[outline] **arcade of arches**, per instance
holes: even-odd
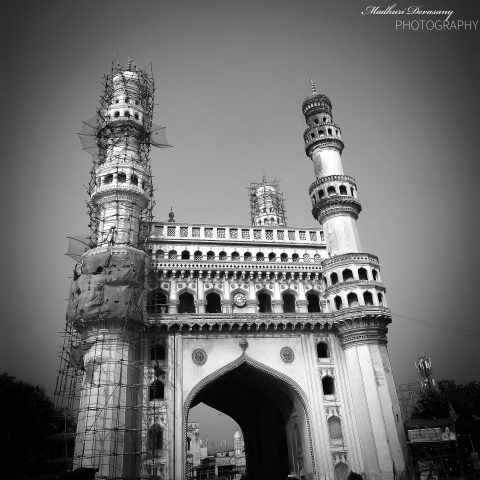
[[[311,450],[305,411],[300,397],[287,382],[246,363],[242,363],[204,386],[193,398],[190,408],[198,404],[203,403],[233,418],[241,428],[244,437],[248,480],[275,480],[286,477],[293,471],[301,478],[312,472],[311,457]]]

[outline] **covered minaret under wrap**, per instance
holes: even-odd
[[[312,214],[323,227],[330,257],[322,261],[327,307],[337,320],[336,328],[345,356],[349,382],[354,402],[355,417],[362,455],[362,465],[367,477],[375,479],[393,479],[396,472],[404,471],[404,432],[387,347],[387,326],[391,321],[391,314],[386,304],[385,289],[381,281],[378,257],[362,252],[356,221],[362,208],[357,198],[357,188],[355,180],[344,173],[341,156],[344,147],[340,127],[333,122],[331,101],[324,95],[316,92],[315,86],[311,80],[312,94],[303,101],[302,109],[307,125],[304,136],[306,154],[312,160],[316,179],[309,189],[313,207]]]
[[[84,122],[80,137],[84,149],[93,155],[94,160],[89,187],[90,247],[79,259],[72,284],[67,314],[67,329],[70,324],[79,344],[70,346],[70,368],[76,367],[78,376],[76,394],[79,400],[73,466],[99,468],[99,478],[124,478],[138,475],[141,459],[138,453],[145,450],[142,428],[141,406],[145,397],[142,337],[144,326],[142,307],[145,282],[150,265],[149,257],[142,248],[141,233],[151,220],[152,200],[152,177],[150,171],[149,154],[151,146],[168,146],[163,136],[164,129],[152,126],[154,84],[152,77],[129,61],[127,68],[116,67],[104,78],[104,90],[96,116],[88,122]]]

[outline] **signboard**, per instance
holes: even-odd
[[[436,442],[455,441],[456,437],[455,432],[451,431],[449,427],[436,427],[434,428],[427,428],[409,429],[407,430],[408,438],[411,443],[432,442]]]

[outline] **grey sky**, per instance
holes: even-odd
[[[337,1],[105,1],[12,1],[2,2],[2,50],[3,222],[3,328],[0,369],[52,390],[56,378],[58,334],[63,327],[72,261],[64,255],[67,235],[86,233],[85,191],[91,160],[81,149],[76,135],[83,120],[93,116],[101,90],[100,81],[115,53],[124,63],[130,54],[141,67],[152,63],[156,89],[155,122],[166,126],[172,149],[151,152],[156,194],[156,219],[165,220],[171,205],[179,222],[249,223],[247,185],[263,176],[281,179],[290,226],[315,226],[307,190],[314,178],[312,164],[303,151],[301,102],[309,92],[309,76],[333,102],[334,120],[341,126],[346,146],[343,157],[345,171],[356,178],[363,209],[358,223],[364,250],[379,256],[394,321],[389,333],[389,348],[397,383],[417,380],[413,362],[419,352],[431,355],[436,377],[465,382],[480,378],[480,328],[478,324],[478,152],[480,89],[478,60],[480,32],[395,31],[394,17],[360,15],[368,2]],[[454,8],[454,18],[480,19],[478,2],[428,2],[436,8]]]

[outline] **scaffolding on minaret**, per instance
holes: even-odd
[[[279,180],[267,181],[264,176],[261,182],[252,182],[248,188],[250,203],[250,215],[251,225],[257,226],[264,225],[286,226],[287,221],[286,214],[284,197],[279,188]]]
[[[163,396],[168,383],[165,352],[167,348],[164,336],[151,335],[147,337],[135,326],[143,322],[143,294],[145,271],[150,259],[143,253],[150,235],[154,204],[152,178],[149,158],[151,147],[168,147],[164,128],[153,124],[154,84],[151,73],[138,69],[130,58],[127,67],[112,64],[111,72],[103,78],[103,93],[95,116],[83,123],[79,135],[82,146],[93,158],[87,190],[90,235],[70,237],[68,255],[77,262],[74,268],[62,345],[60,349],[60,364],[54,396],[55,405],[64,418],[64,432],[52,439],[51,459],[68,470],[78,467],[95,467],[108,474],[102,478],[117,478],[120,471],[138,472],[129,478],[165,478],[164,466],[169,452],[169,427],[165,422],[166,405]],[[109,189],[108,201],[113,207],[102,212],[93,197]],[[115,339],[108,331],[115,324]],[[88,251],[100,246],[97,252],[89,256]],[[94,342],[85,340],[88,336],[96,338]],[[163,431],[154,430],[159,424]],[[117,453],[123,448],[128,453]]]

